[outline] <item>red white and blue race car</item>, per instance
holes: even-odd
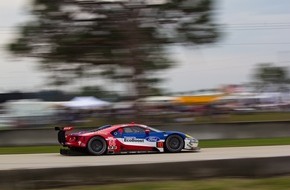
[[[58,130],[58,142],[67,149],[61,148],[60,154],[66,154],[70,151],[88,153],[92,155],[113,154],[136,152],[180,152],[183,150],[199,150],[198,145],[198,140],[184,133],[176,131],[162,131],[140,124],[130,123],[132,124],[128,124],[106,125],[93,130],[77,132],[66,134],[67,131],[73,130],[73,127],[55,127],[55,130]]]

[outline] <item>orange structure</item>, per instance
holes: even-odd
[[[217,94],[213,95],[199,95],[183,96],[177,97],[177,103],[183,104],[185,105],[202,104],[207,104],[212,103],[216,101],[220,98],[224,96],[223,94]]]

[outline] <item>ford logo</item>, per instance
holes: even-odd
[[[156,142],[160,140],[160,138],[159,137],[151,136],[150,137],[146,137],[146,141],[152,142]]]

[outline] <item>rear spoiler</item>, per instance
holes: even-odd
[[[58,131],[69,131],[75,129],[72,127],[55,127],[55,130]]]

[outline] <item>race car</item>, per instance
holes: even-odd
[[[199,150],[198,144],[198,140],[184,133],[176,131],[161,131],[145,125],[139,124],[132,123],[128,124],[106,125],[93,130],[70,133],[66,134],[69,131],[73,130],[73,127],[54,127],[58,131],[58,140],[61,145],[67,148],[61,148],[60,153],[63,154],[69,154],[70,151],[86,153],[93,155],[114,154],[127,153],[160,152],[169,152],[173,153],[180,152],[183,150]]]

